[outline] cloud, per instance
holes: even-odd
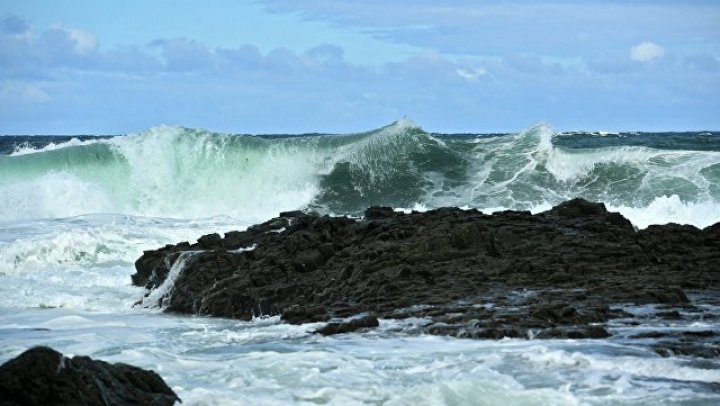
[[[469,69],[463,68],[457,68],[456,71],[457,74],[464,79],[470,82],[474,82],[487,73],[485,69],[481,68],[473,68]]]
[[[10,15],[5,17],[0,20],[0,32],[5,33],[3,34],[17,35],[19,36],[24,34],[30,30],[30,25],[26,21],[15,16]]]
[[[133,75],[144,74],[151,74],[161,72],[164,67],[160,60],[155,56],[140,47],[134,46],[120,46],[98,54],[94,66],[87,68],[93,70],[110,73],[117,73]]]
[[[630,58],[635,61],[643,63],[657,61],[665,56],[665,51],[662,47],[657,44],[653,42],[648,41],[644,41],[632,47],[630,53]]]
[[[185,38],[153,40],[150,47],[158,50],[162,67],[158,72],[209,75],[220,78],[243,78],[255,80],[265,80],[286,82],[338,78],[359,80],[366,77],[374,69],[350,63],[344,59],[345,50],[337,44],[323,43],[299,53],[287,48],[279,47],[263,53],[254,44],[243,44],[236,47],[214,47],[201,42]]]
[[[84,30],[56,26],[36,33],[27,22],[16,17],[12,17],[10,25],[12,29],[5,29],[0,31],[0,73],[6,77],[10,77],[23,79],[52,76],[60,68],[69,68],[87,70],[107,65],[104,61],[106,55],[100,52],[98,41],[94,35]]]
[[[125,74],[159,72],[164,68],[158,58],[146,49],[142,49],[136,46],[118,46],[107,50],[101,49],[99,42],[95,35],[85,30],[56,26],[37,32],[26,21],[16,17],[7,17],[2,24],[6,27],[0,31],[0,75],[18,80],[39,79],[47,80],[62,77],[70,70],[81,72],[101,72],[111,74]]]
[[[37,104],[49,102],[51,98],[47,93],[38,86],[26,83],[18,82],[4,82],[0,84],[0,100],[4,103],[24,103]]]
[[[80,54],[87,54],[96,50],[98,46],[98,42],[94,35],[88,32],[79,29],[75,29],[59,28],[65,31],[67,35],[74,43],[74,51]]]
[[[344,63],[344,51],[342,47],[332,44],[324,43],[308,50],[305,54],[312,59],[319,63],[335,65]]]
[[[717,28],[720,9],[715,3],[707,1],[636,1],[601,0],[590,2],[555,0],[536,2],[513,0],[498,2],[484,2],[473,0],[438,1],[434,0],[367,0],[360,2],[340,2],[329,0],[263,0],[262,2],[270,12],[298,15],[310,20],[328,22],[341,27],[354,27],[362,32],[383,40],[424,48],[432,48],[443,54],[487,56],[534,55],[557,57],[591,57],[598,53],[612,53],[628,41],[642,40],[636,37],[638,32],[663,44],[696,44],[699,38],[710,44],[720,42],[720,32]]]
[[[592,12],[615,10],[625,2],[601,0],[603,7],[587,9],[567,1],[525,5],[513,0],[500,7],[467,0],[440,3],[421,0],[411,3],[400,1],[341,2],[312,0],[286,3],[288,11],[309,18],[346,24],[343,28],[390,41],[414,44],[389,59],[376,59],[364,64],[348,56],[356,44],[319,42],[317,46],[301,49],[285,47],[270,49],[242,41],[222,46],[188,37],[149,38],[140,45],[103,46],[103,36],[77,28],[57,27],[39,29],[16,17],[0,20],[0,79],[0,129],[48,128],[48,132],[80,132],[137,131],[161,122],[221,130],[251,132],[351,131],[368,129],[409,114],[427,129],[442,131],[475,131],[514,130],[546,118],[560,128],[631,127],[649,129],[662,127],[661,118],[693,128],[717,123],[717,104],[711,93],[720,84],[717,38],[711,34],[690,52],[679,52],[691,31],[680,31],[675,39],[652,30],[637,29],[627,21],[636,15],[615,14],[620,24],[603,15],[593,21]],[[303,7],[332,16],[318,17]],[[678,24],[667,20],[668,32]],[[655,41],[644,43],[638,33]],[[579,22],[569,21],[582,11]],[[655,13],[656,20],[666,11]],[[661,60],[665,63],[640,63]],[[665,55],[665,46],[673,55]]]
[[[411,56],[401,61],[388,63],[383,66],[382,73],[385,76],[399,81],[415,83],[422,83],[431,80],[438,84],[447,82],[447,80],[459,80],[460,78],[457,73],[457,66],[438,52],[431,50],[427,50],[415,55]]]
[[[185,38],[174,38],[172,39],[165,39],[152,41],[150,45],[160,48],[163,57],[168,70],[173,71],[193,71],[200,70],[212,67],[214,60],[214,56],[210,49],[204,44],[197,41]]]

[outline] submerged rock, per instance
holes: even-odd
[[[0,366],[0,405],[173,405],[179,398],[156,373],[121,363],[111,364],[81,356],[69,358],[48,347],[34,347]]]
[[[136,262],[135,284],[152,290],[161,285],[182,252],[192,252],[171,288],[163,295],[166,311],[250,320],[254,316],[279,315],[289,323],[320,322],[369,312],[381,318],[423,317],[428,321],[424,332],[474,338],[535,337],[601,338],[610,334],[604,327],[607,320],[632,317],[617,306],[624,304],[662,304],[667,306],[692,307],[687,292],[700,289],[717,298],[720,287],[720,229],[717,225],[701,230],[691,226],[663,225],[637,231],[625,217],[607,211],[604,205],[575,198],[538,215],[510,210],[488,216],[476,210],[449,208],[404,214],[382,207],[369,208],[364,219],[322,216],[300,212],[289,212],[242,232],[229,232],[222,238],[216,234],[201,237],[196,244],[182,243],[147,252]]]

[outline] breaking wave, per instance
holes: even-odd
[[[98,213],[185,219],[225,216],[249,222],[261,221],[286,210],[305,208],[336,214],[358,214],[371,205],[432,208],[442,206],[476,207],[486,211],[505,209],[542,210],[561,201],[578,196],[604,202],[642,227],[655,223],[676,222],[705,226],[720,220],[720,150],[711,147],[693,148],[681,143],[692,139],[692,135],[653,143],[652,139],[601,134],[555,134],[550,126],[542,124],[516,134],[497,136],[448,136],[427,133],[406,118],[388,126],[364,133],[343,135],[275,136],[268,137],[224,134],[172,126],[158,126],[140,134],[52,143],[40,148],[25,146],[8,155],[0,155],[0,220],[67,217]]]

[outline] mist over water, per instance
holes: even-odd
[[[23,143],[27,138],[0,136],[0,362],[16,356],[30,345],[46,344],[68,354],[78,354],[155,369],[188,404],[497,404],[678,404],[713,404],[720,401],[714,382],[719,380],[717,363],[660,356],[618,340],[520,340],[478,341],[418,335],[415,326],[423,320],[382,320],[378,331],[324,338],[309,333],[318,326],[289,326],[274,318],[250,322],[164,315],[156,309],[132,308],[146,292],[129,284],[134,262],[144,251],[180,241],[193,241],[203,234],[239,230],[288,210],[307,209],[335,215],[361,215],[368,206],[380,205],[421,210],[444,206],[475,208],[488,212],[509,209],[542,211],[562,201],[579,196],[605,203],[610,209],[621,212],[638,227],[673,222],[705,227],[720,220],[720,133],[633,134],[557,133],[545,124],[512,135],[445,135],[428,133],[406,118],[380,129],[349,135],[269,136],[230,135],[170,126],[157,126],[142,133],[111,137],[45,138],[41,142]],[[652,328],[704,330],[717,327],[707,323],[695,326],[665,325]]]

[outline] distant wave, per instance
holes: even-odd
[[[335,214],[359,214],[370,205],[424,208],[444,206],[474,207],[489,211],[505,209],[539,210],[575,196],[601,201],[630,217],[639,226],[672,221],[704,226],[720,220],[720,141],[711,134],[668,134],[651,137],[634,134],[586,133],[555,134],[549,125],[542,124],[516,134],[489,136],[442,136],[428,133],[406,118],[381,128],[360,134],[264,137],[222,134],[171,126],[158,126],[139,134],[51,143],[41,147],[24,145],[9,155],[0,155],[0,219],[61,218],[85,214],[108,213],[187,219],[227,216],[254,222],[277,215],[281,211],[304,208]]]

